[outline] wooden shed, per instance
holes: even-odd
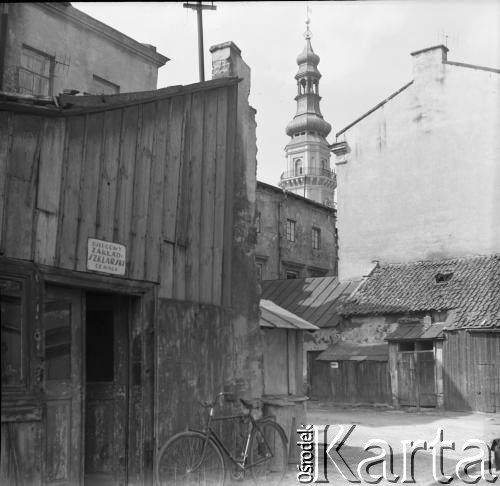
[[[348,403],[391,404],[392,400],[388,345],[384,343],[378,343],[374,344],[339,341],[321,353],[311,364],[311,394],[320,399],[337,403]]]
[[[0,289],[2,347],[1,484],[80,484],[87,481],[103,484],[150,484],[156,451],[168,437],[198,419],[197,399],[209,399],[230,380],[259,388],[258,379],[251,372],[259,361],[257,289],[254,263],[248,251],[255,185],[255,156],[254,124],[246,95],[239,90],[239,80],[233,77],[150,92],[98,97],[59,97],[59,106],[3,96],[0,100]],[[248,349],[258,350],[247,359]]]
[[[308,398],[304,394],[302,377],[303,361],[303,335],[305,331],[313,331],[319,328],[268,300],[261,298],[260,305],[261,314],[260,325],[262,330],[264,346],[263,354],[264,390],[263,400],[266,406],[267,414],[274,415],[283,427],[289,440],[289,458],[291,462],[299,462],[299,452],[296,443],[300,440],[296,432],[298,427],[305,423],[306,413],[305,403]]]

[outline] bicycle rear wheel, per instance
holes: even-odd
[[[286,473],[288,462],[288,454],[285,434],[282,428],[274,422],[270,421],[257,422],[252,432],[249,456],[250,462],[249,467],[251,471],[254,482],[258,485],[278,485],[281,481]]]
[[[206,450],[202,462],[200,463],[206,438],[204,434],[192,431],[179,433],[168,440],[159,453],[155,471],[157,484],[164,486],[222,486],[224,481],[225,469],[223,456],[218,447],[210,439],[206,444]]]

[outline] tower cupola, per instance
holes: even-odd
[[[326,138],[331,131],[332,127],[323,117],[320,108],[319,82],[321,75],[317,67],[321,58],[313,51],[311,40],[312,34],[309,27],[310,22],[309,17],[306,21],[307,30],[304,35],[306,42],[304,49],[297,57],[298,71],[294,77],[297,83],[296,108],[296,114],[286,127],[286,134],[292,138],[285,148],[287,159],[287,170],[282,174],[280,184],[282,188],[328,205],[333,205],[333,201],[335,185],[335,175],[330,168],[330,150]]]

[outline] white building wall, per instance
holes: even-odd
[[[414,56],[414,83],[338,137],[338,141],[347,140],[351,150],[346,163],[337,165],[339,256],[339,276],[341,280],[367,274],[373,266],[373,261],[397,262],[476,254],[486,254],[500,251],[500,73],[493,71],[442,63],[443,49],[438,48]]]

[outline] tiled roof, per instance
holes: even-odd
[[[295,314],[307,321],[320,327],[333,327],[338,324],[340,317],[338,311],[339,307],[358,285],[360,281],[352,282],[348,281],[340,283],[336,277],[312,277],[303,279],[272,280],[262,281],[262,299],[267,299]]]
[[[500,328],[500,255],[492,255],[445,260],[416,262],[403,264],[389,264],[376,267],[354,295],[345,302],[341,310],[342,316],[399,313],[426,311],[437,311],[455,309],[454,328]],[[441,283],[435,280],[440,275]]]

